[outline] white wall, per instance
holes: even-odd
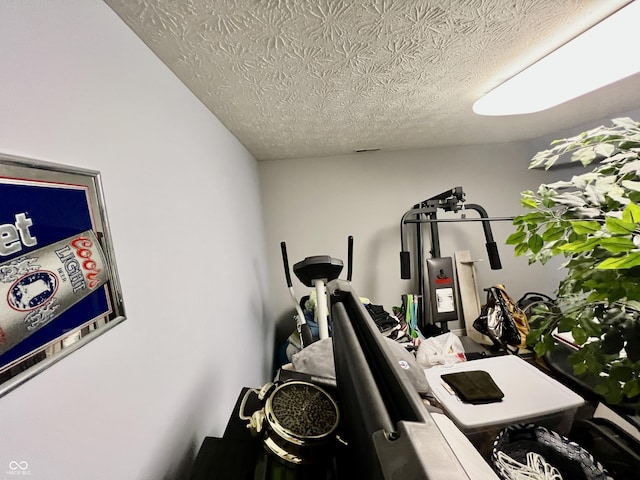
[[[415,280],[401,280],[400,275],[400,223],[402,215],[415,204],[456,186],[463,186],[468,203],[483,205],[490,217],[512,216],[523,213],[520,204],[520,192],[550,181],[559,175],[556,171],[527,170],[531,154],[527,143],[456,147],[397,152],[380,152],[302,160],[260,162],[259,167],[273,298],[280,325],[280,336],[293,329],[290,313],[292,306],[286,287],[279,247],[280,241],[286,241],[291,264],[313,255],[330,255],[347,261],[347,235],[355,236],[353,282],[356,292],[391,311],[392,306],[401,304],[401,294],[417,292]],[[528,266],[526,257],[514,257],[513,247],[504,245],[507,236],[515,230],[510,221],[492,223],[493,237],[498,244],[503,270],[490,270],[481,223],[445,223],[440,225],[441,255],[453,257],[455,250],[470,250],[473,259],[485,259],[477,265],[479,289],[501,282],[516,299],[526,291],[532,290],[552,294],[560,277],[556,265],[543,267],[538,265]],[[295,278],[293,285],[299,298],[309,290]],[[452,322],[448,327],[455,329],[462,325]],[[458,216],[439,212],[438,217]],[[469,212],[468,217],[478,217],[477,212]],[[430,246],[426,236],[425,245]]]
[[[0,152],[101,170],[128,320],[0,399],[0,478],[9,478],[10,461],[28,461],[31,480],[178,479],[206,434],[221,435],[242,385],[261,385],[267,379],[272,340],[267,303],[266,264],[256,162],[246,150],[101,1],[7,0],[0,2]]]

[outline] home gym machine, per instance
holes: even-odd
[[[418,327],[439,323],[443,332],[448,331],[447,322],[459,319],[456,304],[456,289],[451,258],[441,256],[438,224],[448,222],[466,222],[481,221],[483,227],[487,252],[491,269],[497,270],[502,268],[497,246],[493,238],[490,221],[498,221],[513,220],[513,217],[499,217],[489,218],[485,209],[478,204],[466,204],[465,194],[462,188],[458,186],[434,196],[415,205],[402,216],[400,228],[401,234],[401,250],[400,254],[402,279],[411,279],[411,259],[408,243],[407,225],[412,224],[416,225],[415,233],[416,245],[415,268],[418,285],[418,298],[420,299],[418,311]],[[428,289],[426,285],[424,269],[423,224],[429,224],[430,242],[431,246],[430,253],[431,258],[427,259]],[[440,209],[446,212],[461,213],[460,218],[439,219],[436,212]],[[481,218],[466,218],[466,210],[476,211]]]

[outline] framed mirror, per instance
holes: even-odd
[[[99,172],[40,161],[0,154],[0,397],[124,320],[125,314]]]

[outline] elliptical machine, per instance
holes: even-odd
[[[338,278],[343,268],[342,260],[325,255],[307,257],[293,266],[293,271],[297,277],[305,286],[315,288],[317,301],[317,317],[320,339],[329,338],[329,328],[326,283]],[[286,247],[286,243],[282,241],[281,248],[285,275],[288,289],[296,310],[296,327],[301,339],[303,348],[313,343],[313,336],[297,298],[292,284]],[[348,243],[347,280],[351,282],[353,258],[353,236],[348,236]]]

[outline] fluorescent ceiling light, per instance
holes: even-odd
[[[483,115],[511,115],[538,112],[552,107],[634,74],[640,71],[640,52],[638,48],[638,25],[640,25],[640,2],[634,1],[499,86],[473,104],[473,112]]]

